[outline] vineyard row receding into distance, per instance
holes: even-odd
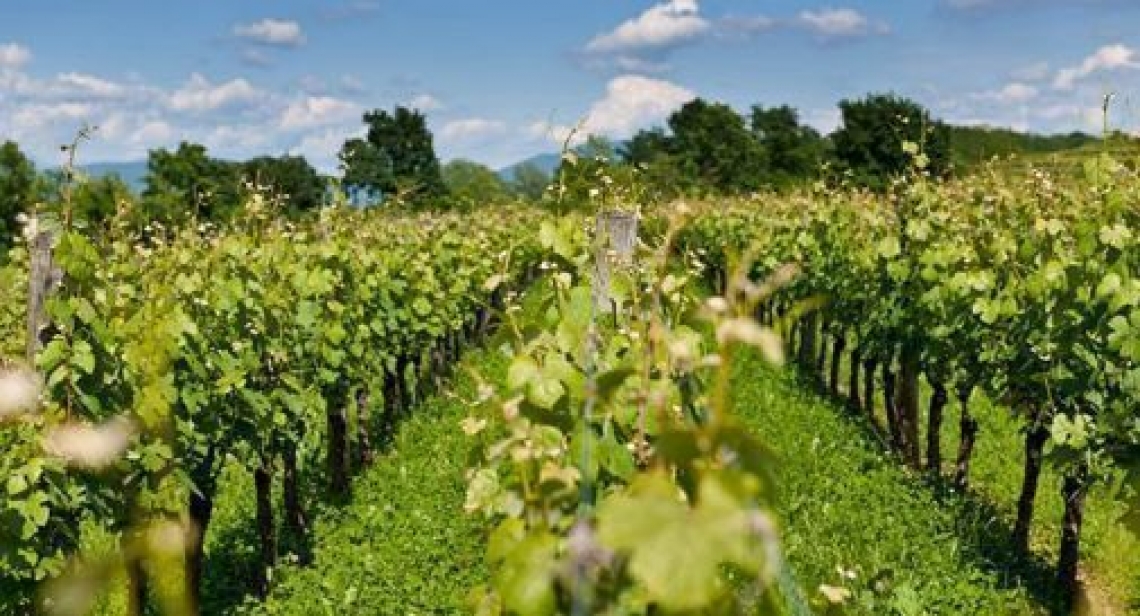
[[[781,334],[800,367],[868,416],[905,465],[966,489],[978,423],[969,400],[982,393],[1024,422],[1023,476],[1010,545],[1030,559],[1034,511],[1045,496],[1064,502],[1056,570],[1058,606],[1077,597],[1085,502],[1098,483],[1135,508],[1140,443],[1140,220],[1140,183],[1107,156],[1090,163],[1084,181],[1060,183],[1041,173],[1019,182],[995,175],[939,183],[923,176],[923,155],[914,147],[915,173],[880,193],[824,187],[599,216],[555,216],[534,207],[482,208],[466,215],[363,212],[330,208],[308,224],[278,221],[265,200],[253,197],[235,228],[148,229],[145,239],[123,231],[90,238],[66,219],[34,218],[0,277],[29,293],[0,306],[0,348],[6,356],[32,356],[41,398],[4,403],[0,610],[23,614],[37,604],[60,613],[83,613],[117,571],[125,571],[129,614],[141,614],[152,602],[174,613],[198,614],[204,553],[221,473],[235,462],[255,480],[258,566],[249,591],[265,596],[283,550],[306,562],[312,511],[350,496],[354,469],[368,468],[403,416],[441,383],[462,347],[498,326],[509,365],[504,382],[483,382],[463,428],[472,441],[466,510],[487,517],[489,580],[471,598],[477,613],[737,613],[794,609],[794,593],[780,584],[779,527],[770,515],[780,470],[763,444],[732,410],[732,365],[742,346],[755,346],[773,363],[782,358]],[[105,559],[72,559],[85,540],[77,528],[93,523],[116,536],[121,546]],[[952,401],[960,402],[961,450],[949,469],[942,457],[942,424]],[[1059,492],[1038,495],[1039,478],[1047,464],[1063,477]],[[828,587],[828,609],[858,609],[845,589]],[[522,309],[520,299],[540,276],[538,308]],[[17,383],[28,371],[12,367],[5,382]]]

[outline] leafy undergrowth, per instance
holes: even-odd
[[[468,408],[462,400],[475,397],[475,382],[465,374],[465,366],[476,367],[485,378],[504,378],[506,366],[501,354],[492,348],[468,353],[446,395],[434,396],[416,408],[409,419],[403,422],[391,447],[355,480],[352,500],[344,508],[327,510],[315,523],[314,563],[309,567],[283,566],[277,573],[276,586],[264,604],[247,603],[237,613],[271,615],[374,614],[453,614],[466,612],[466,595],[486,577],[483,555],[485,530],[480,519],[463,513],[465,491],[464,472],[470,441],[458,427]]]
[[[777,505],[783,526],[784,549],[800,587],[817,603],[828,601],[818,590],[824,584],[834,599],[846,597],[846,613],[883,615],[962,614],[1014,615],[1047,613],[1041,606],[1049,601],[1039,580],[1048,573],[1042,563],[1018,563],[1001,555],[1006,526],[994,512],[954,493],[938,493],[900,467],[879,445],[859,421],[844,416],[844,411],[810,391],[792,376],[767,367],[758,357],[744,356],[735,370],[734,403],[739,414],[780,457],[776,471],[780,487]]]

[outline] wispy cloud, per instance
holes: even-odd
[[[298,130],[347,123],[360,117],[363,110],[361,106],[353,102],[328,96],[308,96],[289,103],[281,114],[279,126],[283,130]]]
[[[32,53],[28,48],[16,43],[8,43],[6,44],[0,44],[0,69],[18,69],[22,67],[32,59]]]
[[[997,90],[977,93],[970,95],[974,100],[989,101],[1004,104],[1018,104],[1027,102],[1037,97],[1040,93],[1038,88],[1021,82],[1011,82],[1002,88]]]
[[[282,47],[299,47],[305,43],[305,36],[299,23],[294,21],[271,18],[267,18],[253,23],[235,26],[233,31],[235,36],[258,44]]]
[[[195,72],[184,85],[169,96],[168,103],[171,108],[178,111],[192,111],[199,112],[212,111],[241,104],[253,104],[259,97],[259,91],[246,79],[240,78],[217,84],[211,83],[205,76]]]
[[[485,138],[503,133],[507,130],[507,126],[504,122],[483,118],[467,118],[449,122],[444,125],[440,132],[441,137],[446,140],[471,140]]]
[[[794,16],[778,17],[763,15],[730,15],[711,17],[703,15],[698,0],[669,0],[653,6],[638,15],[623,22],[614,29],[596,36],[587,42],[583,50],[589,66],[618,69],[623,72],[662,73],[673,68],[667,60],[671,53],[681,48],[712,40],[747,40],[776,30],[798,30],[813,34],[818,40],[827,43],[839,40],[847,40],[889,33],[890,27],[885,22],[874,20],[852,8],[826,8],[818,10],[805,10]]]
[[[1056,74],[1053,83],[1054,88],[1061,90],[1068,90],[1073,88],[1077,82],[1087,78],[1096,73],[1115,70],[1130,69],[1140,69],[1140,63],[1137,59],[1136,50],[1121,44],[1115,44],[1102,47],[1082,61],[1079,65],[1062,69]]]
[[[852,39],[875,35],[887,34],[891,29],[885,23],[873,21],[855,9],[847,8],[827,8],[815,11],[809,10],[802,11],[799,15],[797,21],[800,26],[824,40]]]
[[[446,106],[443,102],[434,96],[425,93],[414,96],[407,103],[407,105],[422,112],[427,112],[443,110]]]

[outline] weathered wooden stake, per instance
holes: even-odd
[[[39,231],[30,243],[30,263],[27,317],[26,359],[29,366],[35,366],[36,355],[44,343],[42,336],[50,323],[46,311],[46,300],[62,280],[62,273],[54,267],[52,255],[54,240],[53,234],[47,231]]]

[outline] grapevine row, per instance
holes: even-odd
[[[725,256],[752,246],[764,256],[757,267],[764,272],[788,262],[801,265],[804,275],[759,311],[763,322],[793,322],[786,330],[800,364],[819,377],[833,393],[846,395],[852,408],[866,411],[872,419],[880,392],[887,425],[880,430],[906,463],[941,477],[944,469],[939,438],[947,404],[954,398],[960,408],[961,448],[950,470],[954,484],[968,486],[970,458],[979,427],[968,406],[973,391],[980,390],[1019,414],[1025,427],[1024,476],[1013,533],[1013,545],[1027,552],[1041,466],[1050,459],[1065,477],[1061,489],[1065,509],[1057,576],[1070,595],[1075,589],[1084,501],[1091,484],[1137,471],[1140,448],[1140,242],[1137,211],[1140,183],[1114,173],[1111,159],[1090,164],[1088,181],[1059,185],[1040,172],[1019,186],[999,178],[981,178],[959,183],[933,184],[922,180],[900,183],[888,196],[823,190],[794,196],[721,204],[690,228],[685,245],[707,253],[715,278],[722,279]],[[931,391],[924,444],[919,381],[925,377]],[[842,364],[850,365],[847,383],[840,383]]]
[[[57,229],[53,257],[64,281],[46,304],[49,321],[34,367],[43,377],[43,408],[0,430],[0,470],[8,479],[0,488],[5,524],[0,527],[0,575],[6,612],[27,610],[35,583],[61,575],[78,542],[75,530],[80,520],[96,520],[112,531],[123,531],[123,552],[137,614],[148,594],[143,562],[155,557],[154,520],[175,521],[183,528],[187,605],[196,605],[202,576],[203,540],[211,520],[219,475],[226,464],[241,463],[255,478],[261,546],[260,572],[254,590],[264,593],[278,550],[271,491],[280,472],[285,532],[305,540],[310,504],[303,503],[306,484],[323,488],[334,499],[348,494],[352,469],[367,464],[400,415],[441,377],[463,343],[487,330],[508,289],[520,283],[533,267],[538,250],[528,234],[537,214],[506,208],[484,216],[396,215],[329,210],[314,224],[296,226],[252,213],[241,229],[151,229],[148,239],[113,233],[93,240],[72,229]],[[100,460],[91,456],[101,439],[124,439],[125,454]],[[94,437],[80,453],[49,446],[70,433]],[[17,247],[5,275],[26,279],[28,251]],[[5,317],[5,341],[19,336],[15,316]],[[308,470],[318,460],[324,470]]]

